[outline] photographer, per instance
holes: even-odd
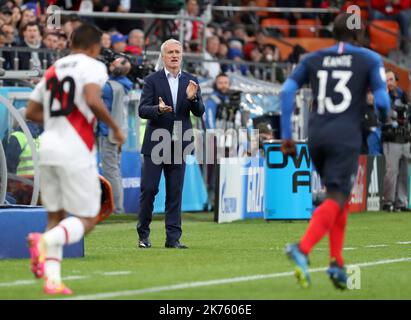
[[[386,163],[386,171],[384,179],[384,187],[383,210],[391,212],[394,211],[408,211],[408,185],[410,150],[410,139],[411,135],[410,126],[410,108],[406,94],[397,86],[398,76],[391,70],[387,70],[386,74],[388,90],[391,102],[391,118],[388,124],[383,126],[382,131],[383,147]]]
[[[205,119],[206,129],[216,129],[216,120],[217,110],[219,105],[229,103],[229,98],[230,80],[227,74],[221,73],[216,78],[213,86],[214,90],[213,92],[205,104]]]
[[[103,99],[112,117],[120,127],[125,135],[127,135],[128,125],[127,127],[128,115],[128,92],[133,87],[133,83],[126,77],[132,66],[126,57],[117,57],[108,66],[110,76],[109,80],[105,85],[103,89]],[[116,143],[114,139],[112,130],[108,128],[105,123],[99,121],[98,125],[99,147],[103,172],[103,176],[109,181],[112,187],[114,200],[114,213],[124,213],[123,200],[123,193],[122,180],[120,168],[121,150]]]

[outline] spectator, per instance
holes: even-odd
[[[133,84],[126,76],[129,72],[131,68],[130,63],[124,58],[118,58],[109,65],[110,79],[105,85],[103,89],[103,99],[112,117],[121,128],[124,134],[127,135],[127,118],[128,102],[127,95]],[[101,160],[103,172],[103,176],[109,181],[112,187],[114,200],[114,213],[124,213],[124,208],[123,204],[124,200],[123,191],[122,180],[120,168],[121,152],[114,138],[112,130],[103,122],[99,121],[98,126],[99,145],[101,156]]]
[[[198,50],[200,41],[200,36],[203,26],[202,22],[198,21],[186,20],[184,22],[184,38],[186,49],[189,51],[195,52]],[[199,17],[199,6],[197,0],[186,0],[185,9],[183,12],[183,15],[193,17]]]
[[[24,70],[41,69],[44,67],[48,67],[51,63],[50,59],[44,53],[40,53],[37,51],[30,52],[18,52],[19,64],[19,70]],[[41,49],[46,47],[42,43],[42,39],[41,35],[40,26],[35,22],[30,22],[23,26],[22,31],[22,36],[23,40],[19,44],[18,46],[23,47],[28,47],[32,49]],[[46,60],[47,66],[43,66],[43,61]]]
[[[110,49],[111,47],[111,35],[107,32],[103,32],[101,39],[101,43],[103,48]]]
[[[68,40],[67,36],[64,32],[60,32],[59,34],[58,32],[58,39],[57,50],[61,51],[67,49],[68,45]]]
[[[251,52],[250,55],[251,61],[255,63],[262,63],[263,61],[264,56],[259,47],[254,47]],[[250,73],[256,78],[261,79],[264,72],[265,72],[265,68],[262,66],[253,65],[251,66],[250,67]]]
[[[206,129],[216,129],[216,119],[217,109],[219,105],[225,104],[229,102],[229,97],[228,93],[230,88],[230,80],[227,74],[222,73],[217,75],[214,82],[213,88],[213,92],[208,99],[205,104],[205,112],[204,116]]]
[[[3,24],[0,28],[0,29],[4,34],[6,38],[6,43],[12,45],[14,45],[16,41],[15,40],[15,28],[10,24]]]
[[[267,39],[262,29],[259,29],[255,34],[254,40],[252,41],[247,42],[244,46],[243,51],[244,55],[247,60],[251,60],[251,51],[256,47],[262,48],[267,42]]]
[[[20,22],[22,17],[22,12],[20,8],[21,7],[15,6],[12,9],[12,19],[11,23],[15,29],[17,31],[19,27]]]
[[[392,105],[390,125],[385,125],[382,132],[383,142],[383,149],[386,162],[386,170],[384,178],[383,210],[388,211],[408,211],[408,190],[409,162],[411,158],[410,149],[410,117],[411,111],[408,104],[408,100],[406,94],[397,86],[398,76],[391,70],[386,70],[386,75],[388,91]]]
[[[11,24],[12,22],[12,10],[7,6],[2,6],[0,10],[0,20],[1,20],[6,24]]]
[[[3,34],[5,38],[4,47],[11,48],[15,46],[15,44],[14,29],[12,25],[9,25],[5,24],[1,26],[0,30]],[[10,70],[14,69],[14,52],[10,51],[3,51],[1,54],[2,56],[5,60],[3,64],[3,68],[6,70]]]
[[[233,31],[233,35],[230,41],[232,40],[236,40],[240,41],[242,45],[244,45],[249,42],[249,38],[243,25],[236,25]]]
[[[217,59],[217,55],[219,50],[220,42],[219,38],[216,36],[211,36],[207,38],[206,51],[204,54],[204,59],[207,60],[215,60]],[[203,70],[205,70],[207,76],[211,78],[216,78],[221,72],[221,68],[219,63],[217,62],[203,62]]]
[[[22,176],[34,176],[34,168],[32,156],[32,151],[28,143],[27,137],[20,128],[11,134],[8,140],[6,151],[7,163],[7,168],[9,173],[13,173]],[[33,137],[36,146],[36,150],[38,151],[39,145],[39,136],[42,132],[42,128],[37,124],[31,121],[27,121],[26,123]]]
[[[363,128],[363,139],[362,154],[377,155],[382,155],[383,151],[381,137],[381,128],[378,122],[378,118],[374,104],[374,98],[370,90],[367,95],[367,107],[365,112],[365,116]]]
[[[220,59],[227,59],[228,50],[228,46],[226,42],[222,39],[220,39],[219,50],[218,48],[217,58]],[[220,64],[222,72],[224,70],[228,70],[228,65],[222,63]]]
[[[239,71],[243,76],[247,75],[248,71],[247,65],[242,64],[238,64],[243,61],[242,45],[240,41],[236,40],[234,40],[230,42],[228,51],[227,56],[228,59],[233,59],[236,63],[229,66],[228,67],[227,71],[237,72]]]
[[[392,20],[397,21],[399,25],[402,38],[400,44],[401,50],[407,55],[409,51],[409,43],[410,39],[409,32],[409,24],[410,18],[405,10],[410,8],[410,0],[371,0],[371,16],[373,20]]]
[[[128,38],[128,44],[126,48],[125,47],[125,52],[134,54],[135,55],[141,55],[144,47],[144,42],[145,40],[143,31],[138,29],[133,29],[135,30],[130,31]]]
[[[53,32],[49,32],[44,36],[43,41],[44,46],[48,49],[55,50],[57,50],[58,46],[58,34]]]
[[[34,11],[28,8],[22,11],[21,18],[19,26],[20,30],[28,23],[31,22],[35,22],[36,20],[36,16]]]
[[[116,53],[124,53],[127,46],[127,39],[128,37],[123,35],[119,33],[114,33],[111,38],[112,48]]]

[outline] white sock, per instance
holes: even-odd
[[[53,246],[62,246],[66,244],[72,244],[77,242],[81,240],[84,235],[85,231],[84,225],[79,218],[75,217],[69,217],[62,221],[55,227],[43,234],[43,238],[45,241],[48,247]]]
[[[47,249],[47,254],[45,264],[45,274],[47,281],[51,281],[56,284],[60,284],[61,282],[61,264],[63,257],[63,247],[61,246],[48,246]]]

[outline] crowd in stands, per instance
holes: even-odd
[[[83,20],[92,20],[105,32],[103,36],[103,46],[118,52],[141,55],[146,47],[158,49],[158,43],[164,40],[160,37],[179,37],[180,29],[180,21],[171,21],[162,24],[158,21],[144,20],[116,20],[96,18],[80,18],[75,15],[61,17],[61,28],[56,28],[47,24],[46,8],[52,4],[67,10],[87,12],[176,13],[181,9],[184,16],[206,18],[207,12],[206,8],[207,4],[223,6],[257,6],[291,8],[316,8],[320,9],[335,8],[345,9],[352,4],[358,5],[366,13],[361,16],[367,19],[381,19],[397,21],[401,32],[401,48],[406,54],[409,49],[409,28],[411,0],[380,0],[358,1],[326,0],[268,0],[264,1],[226,0],[169,0],[153,1],[143,0],[139,1],[123,0],[42,0],[38,1],[10,0],[0,0],[0,50],[4,60],[3,69],[24,69],[50,66],[57,55],[25,52],[17,54],[20,60],[17,66],[14,52],[1,50],[6,47],[21,47],[37,49],[51,49],[57,52],[63,51],[67,48],[72,30]],[[213,78],[221,72],[233,71],[246,75],[253,75],[257,77],[266,69],[267,64],[278,62],[298,62],[298,56],[306,51],[297,45],[288,57],[281,57],[279,50],[269,38],[296,37],[300,35],[298,26],[300,21],[316,22],[308,32],[317,37],[331,37],[331,23],[336,13],[265,12],[253,11],[227,11],[213,10],[210,23],[205,27],[201,21],[193,20],[183,21],[185,52],[204,53],[203,75]],[[278,25],[279,20],[286,21],[290,24],[286,28]],[[218,63],[214,59],[228,59],[236,63],[223,62]],[[259,64],[242,64],[243,60]],[[203,35],[207,41],[203,51]],[[278,21],[270,26],[272,19]],[[161,28],[166,28],[168,32],[162,32]]]

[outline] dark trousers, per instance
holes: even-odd
[[[155,197],[159,190],[159,185],[162,171],[164,170],[166,188],[165,215],[166,237],[166,242],[172,244],[179,241],[182,233],[181,224],[181,206],[185,167],[185,161],[181,164],[154,164],[150,156],[144,155],[144,161],[142,166],[141,185],[140,204],[139,221],[137,225],[137,231],[140,239],[145,239],[149,237],[150,231],[150,224],[152,220],[152,215]]]

